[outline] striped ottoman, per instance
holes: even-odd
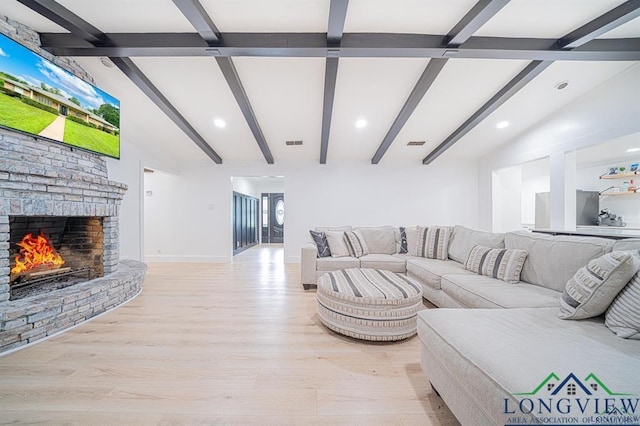
[[[393,272],[373,269],[347,269],[327,273],[320,277],[317,284],[317,302],[318,316],[324,325],[337,332],[355,338],[374,341],[392,341],[404,339],[416,335],[417,323],[417,312],[423,309],[421,285],[410,278]]]

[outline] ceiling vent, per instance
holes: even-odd
[[[146,167],[142,170],[144,170],[144,173],[154,173],[154,170],[153,169],[147,168]]]
[[[409,141],[407,144],[407,146],[422,146],[427,142],[425,141]]]
[[[286,145],[289,146],[296,146],[303,145],[303,141],[301,140],[288,140],[287,142],[286,140]]]

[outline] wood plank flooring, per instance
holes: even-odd
[[[304,291],[300,283],[299,265],[284,264],[282,245],[261,245],[248,250],[227,264],[150,264],[142,294],[124,306],[37,345],[0,357],[0,424],[57,424],[172,425],[177,424],[266,425],[458,425],[457,421],[443,402],[431,389],[419,365],[418,337],[398,343],[366,343],[335,334],[320,324],[315,313],[315,291]]]

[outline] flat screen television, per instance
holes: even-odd
[[[120,104],[117,99],[91,84],[86,82],[48,60],[0,33],[0,127],[62,143],[110,157],[120,158]]]

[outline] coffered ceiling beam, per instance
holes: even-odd
[[[457,129],[423,159],[423,164],[429,164],[436,158],[448,149],[514,95],[554,62],[552,61],[533,61],[469,118]]]
[[[480,0],[474,6],[463,18],[460,22],[458,22],[446,37],[445,42],[449,47],[458,46],[462,44],[466,41],[490,19],[507,4],[511,0]]]
[[[222,159],[215,151],[188,122],[160,91],[129,58],[119,58],[110,58],[113,62],[131,81],[166,114],[195,144],[208,156],[217,164],[222,164]]]
[[[199,34],[202,39],[209,43],[219,42],[220,40],[219,31],[212,20],[198,0],[173,0],[174,3],[185,17],[186,17]]]
[[[594,39],[627,22],[640,16],[640,0],[629,0],[565,36],[560,39],[558,43],[561,48],[575,48],[581,46]]]
[[[104,34],[98,29],[87,22],[60,4],[53,0],[18,0],[19,2],[48,19],[71,32],[75,36],[90,43],[101,44],[106,41]]]
[[[386,152],[392,144],[423,98],[446,64],[449,59],[442,59],[432,58],[429,62],[409,96],[371,160],[372,164],[378,164]],[[508,3],[509,0],[480,0],[454,27],[446,37],[448,42],[447,47],[456,47],[469,39],[471,35]]]
[[[100,56],[108,56],[115,65],[129,78],[209,157],[217,164],[221,164],[222,160],[212,147],[207,143],[177,110],[151,82],[129,57],[102,55]],[[18,0],[26,6],[50,20],[57,23],[71,32],[70,36],[80,40],[87,45],[95,47],[108,42],[111,46],[111,41],[108,36],[84,20],[53,0]]]
[[[246,121],[249,126],[264,157],[268,164],[274,164],[274,159],[251,106],[247,95],[241,82],[236,69],[231,58],[223,57],[217,57],[216,60],[244,116]]]
[[[441,45],[445,36],[439,35],[361,33],[344,33],[340,46],[328,46],[325,33],[221,33],[222,42],[210,45],[196,33],[107,33],[112,46],[96,47],[71,34],[63,33],[41,33],[42,47],[56,56],[101,57],[157,57],[204,56],[305,57],[326,57],[333,54],[340,57],[459,58],[489,59],[606,61],[640,61],[640,38],[614,39],[597,39],[571,50],[558,48],[557,39],[483,37],[472,37],[460,47],[454,48]]]
[[[332,49],[325,63],[325,74],[321,136],[320,164],[326,164],[327,160],[329,139],[337,78],[338,67],[339,63],[338,52]],[[327,44],[338,47],[341,43],[349,0],[331,0],[327,36]]]
[[[429,164],[469,132],[522,88],[554,62],[550,61],[533,61],[449,136],[423,159],[423,164]],[[556,45],[565,48],[573,48],[568,52],[575,52],[589,45],[601,43],[606,40],[593,40],[598,36],[630,20],[623,17],[629,15],[633,17],[640,6],[640,1],[634,0],[625,3],[593,20],[557,41]]]

